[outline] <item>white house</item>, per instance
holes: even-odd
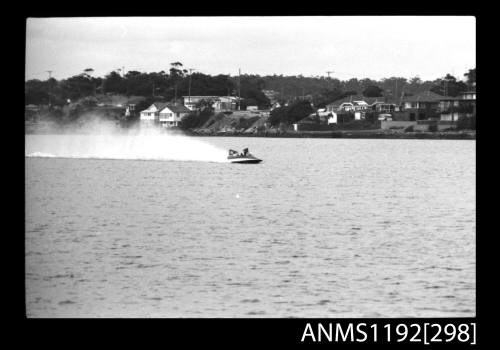
[[[159,122],[161,126],[166,127],[170,127],[177,126],[183,117],[187,115],[191,112],[188,108],[182,105],[168,104],[159,112]]]
[[[151,105],[147,109],[140,112],[140,118],[141,124],[146,125],[154,125],[158,124],[164,127],[178,126],[178,123],[183,117],[191,112],[189,109],[184,106],[166,103],[160,103],[156,102]]]
[[[150,125],[157,123],[159,120],[159,114],[160,110],[164,108],[167,104],[165,103],[161,103],[155,102],[150,106],[146,109],[140,112],[140,118],[141,124],[145,125],[148,124],[152,124]]]

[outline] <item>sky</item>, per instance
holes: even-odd
[[[471,16],[423,16],[407,17],[361,16],[329,17],[304,16],[300,17],[108,17],[28,18],[26,30],[26,60],[25,79],[47,79],[51,70],[51,76],[59,80],[82,73],[85,68],[94,68],[94,76],[103,76],[114,70],[124,67],[125,71],[155,72],[168,71],[172,62],[180,61],[186,67],[210,75],[224,74],[237,75],[240,68],[242,74],[279,75],[328,76],[327,71],[333,71],[330,76],[337,79],[363,78],[380,79],[394,76],[410,78],[416,76],[424,80],[434,80],[449,73],[461,80],[468,69],[476,67],[476,18]]]

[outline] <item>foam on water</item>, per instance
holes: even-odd
[[[227,151],[211,144],[182,135],[175,135],[151,129],[122,133],[116,133],[109,130],[98,133],[72,134],[28,135],[26,139],[25,156],[30,157],[86,158],[101,159],[120,159],[153,160],[195,161],[216,162],[227,162]]]

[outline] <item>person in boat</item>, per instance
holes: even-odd
[[[242,157],[243,156],[247,156],[248,154],[248,148],[247,148],[243,149]]]
[[[234,150],[230,149],[229,152],[229,156],[237,156],[238,154],[238,152]]]

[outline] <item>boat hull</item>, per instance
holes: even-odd
[[[259,163],[263,160],[255,158],[254,158],[232,158],[227,160],[232,163],[249,164],[252,164]]]

